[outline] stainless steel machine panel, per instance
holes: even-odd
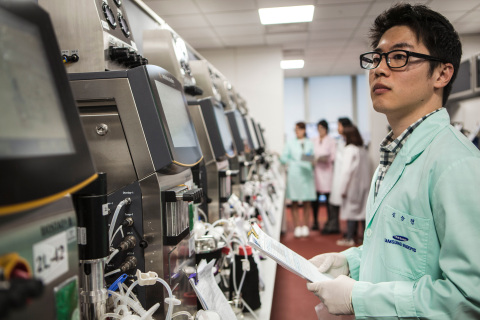
[[[91,153],[95,155],[93,159],[96,167],[99,172],[114,172],[114,174],[109,175],[107,181],[107,192],[110,193],[126,185],[138,180],[135,171],[121,122],[115,105],[109,106],[101,106],[81,107],[79,109],[82,122]]]
[[[183,86],[193,86],[196,84],[195,80],[192,76],[189,64],[188,52],[184,40],[170,30],[164,29],[158,29],[156,30],[145,30],[143,33],[143,54],[149,58],[149,63],[160,66],[168,71],[181,82]]]
[[[125,10],[120,1],[108,0],[91,0],[87,1],[71,0],[38,0],[39,5],[49,12],[53,23],[62,54],[69,56],[75,54],[79,57],[79,61],[65,64],[68,73],[101,71],[108,70],[123,70],[128,68],[123,62],[113,61],[109,51],[110,47],[119,48],[124,48],[136,54],[137,48],[129,28],[128,18]],[[120,3],[118,7],[116,3]]]
[[[212,70],[206,60],[192,60],[189,64],[193,75],[195,79],[198,86],[203,90],[203,94],[197,97],[199,99],[203,98],[212,97],[219,101],[221,100],[221,96],[218,89],[216,84],[218,77]]]
[[[111,105],[114,103],[118,112],[121,116],[120,120],[123,127],[129,129],[124,131],[125,136],[134,165],[137,178],[141,179],[149,175],[154,171],[148,148],[138,114],[135,108],[135,103],[128,79],[124,78],[118,79],[105,79],[70,81],[75,100],[76,99],[81,111],[83,107],[91,107],[95,105],[101,109],[106,105]],[[102,163],[103,157],[93,155],[96,162]],[[92,143],[95,145],[100,137],[94,136]],[[114,171],[116,175],[123,175],[123,173]],[[92,134],[91,130],[86,130],[88,134]],[[123,164],[127,163],[123,160]]]

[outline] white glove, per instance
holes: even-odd
[[[336,315],[349,315],[354,313],[352,302],[352,291],[356,280],[353,279],[344,275],[340,275],[335,279],[312,283],[307,283],[307,289],[315,294],[324,304],[327,308],[329,313]]]
[[[309,261],[316,266],[319,272],[328,274],[335,278],[341,275],[349,275],[349,269],[348,262],[344,254],[338,253],[324,253],[326,254],[321,254],[314,257],[309,260]]]

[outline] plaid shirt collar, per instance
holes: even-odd
[[[390,131],[389,133],[380,145],[380,165],[375,186],[375,197],[378,193],[379,187],[385,176],[389,168],[393,162],[396,156],[399,152],[405,143],[408,138],[417,127],[427,118],[433,114],[439,111],[444,108],[440,108],[424,116],[411,125],[405,130],[395,139],[393,139],[393,131]]]

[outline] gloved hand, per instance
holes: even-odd
[[[328,274],[335,278],[341,275],[348,275],[350,271],[349,270],[348,262],[344,254],[338,253],[324,253],[326,254],[321,254],[314,257],[309,260],[312,263],[317,267],[319,272]]]
[[[344,275],[340,275],[333,280],[329,280],[312,283],[307,283],[307,289],[315,294],[324,304],[327,308],[329,313],[336,315],[346,314],[353,314],[354,312],[352,302],[352,291],[356,280]]]

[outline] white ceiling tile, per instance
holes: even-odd
[[[177,32],[182,38],[188,42],[188,39],[197,38],[207,38],[216,37],[217,35],[211,27],[200,27],[196,28],[190,28],[180,29]]]
[[[436,11],[444,12],[451,11],[460,11],[465,10],[467,11],[475,9],[479,5],[479,1],[477,0],[459,0],[455,1],[449,0],[433,0],[427,4],[432,9]]]
[[[351,18],[353,19],[328,19],[312,21],[309,25],[309,30],[332,30],[341,29],[346,30],[344,29],[352,30],[356,27],[360,20],[360,18],[354,19],[356,18]]]
[[[222,37],[222,39],[223,43],[227,46],[233,47],[246,46],[251,46],[266,45],[265,40],[263,35],[252,35],[248,36],[232,36]]]
[[[207,13],[218,12],[222,12],[242,10],[257,10],[254,0],[243,0],[239,1],[227,0],[194,0],[202,12]]]
[[[265,35],[266,41],[268,45],[276,45],[284,43],[287,43],[292,41],[297,42],[307,41],[308,34],[305,32],[301,33],[297,33],[279,34],[269,34]]]
[[[279,46],[284,50],[297,50],[302,51],[305,59],[305,68],[300,70],[285,70],[285,76],[298,75],[305,76],[347,74],[364,74],[358,65],[358,54],[369,50],[368,32],[378,14],[389,8],[400,0],[143,0],[148,5],[194,48],[209,49],[263,45],[272,45]],[[416,3],[425,3],[446,16],[453,24],[460,34],[480,34],[480,0],[415,0]],[[257,8],[302,5],[316,5],[314,21],[310,23],[283,25],[261,26]]]
[[[338,30],[312,30],[309,34],[309,41],[320,41],[324,40],[345,39],[349,39],[352,34],[355,31],[352,29],[340,29]]]
[[[342,48],[346,46],[349,40],[345,39],[327,39],[329,40],[318,41],[314,41],[316,42],[309,41],[307,48]]]
[[[459,34],[479,34],[480,32],[480,24],[477,22],[468,22],[464,23],[458,23],[454,24],[454,26],[456,30]]]
[[[362,17],[366,12],[369,6],[369,3],[361,3],[357,4],[346,4],[326,5],[316,6],[314,16],[314,20],[333,19],[339,18],[341,19],[355,17]]]
[[[472,22],[476,22],[480,24],[480,9],[478,9],[476,10],[470,11],[464,15],[460,18],[455,21],[455,22],[466,23]]]
[[[442,12],[442,13],[449,21],[453,23],[454,22],[458,20],[463,16],[465,16],[465,11],[449,11],[445,12]]]
[[[175,15],[173,16],[161,16],[162,20],[163,18],[167,24],[171,26],[174,30],[178,32],[177,29],[188,28],[202,27],[206,27],[209,26],[208,22],[200,15]]]
[[[217,38],[192,38],[187,41],[189,45],[193,47],[194,49],[215,48],[224,48],[224,46],[222,42]]]
[[[238,11],[240,12],[217,13],[206,14],[206,17],[211,25],[215,26],[234,25],[256,24],[260,25],[260,20],[259,16],[258,11]]]
[[[265,31],[265,27],[261,25],[239,25],[237,26],[226,26],[218,27],[215,29],[217,34],[222,37],[227,36],[237,36],[260,35],[264,36],[263,35]]]
[[[143,1],[161,17],[168,15],[191,14],[198,14],[199,12],[198,7],[194,4],[192,0],[184,0],[166,1],[162,1],[157,0],[153,1]]]

